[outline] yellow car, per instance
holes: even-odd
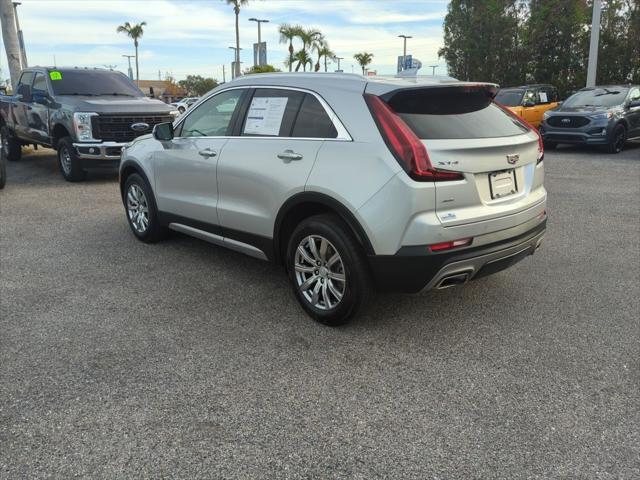
[[[554,86],[546,84],[538,84],[518,87],[512,87],[500,89],[494,100],[503,105],[535,127],[538,128],[541,124],[544,112],[558,106],[559,99],[558,90]]]

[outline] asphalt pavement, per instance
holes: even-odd
[[[22,161],[9,164],[7,186],[0,194],[0,478],[319,478],[371,479],[376,478],[555,478],[640,479],[640,144],[616,156],[580,148],[562,148],[546,154],[546,183],[549,193],[549,229],[541,250],[511,269],[458,288],[415,295],[379,295],[364,315],[345,327],[333,329],[314,323],[299,309],[281,268],[177,234],[161,244],[147,245],[135,240],[127,225],[115,174],[92,175],[87,182],[72,185],[61,178],[51,151],[26,152]]]

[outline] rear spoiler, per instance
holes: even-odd
[[[437,94],[449,94],[458,92],[463,93],[478,93],[483,92],[489,99],[493,99],[496,95],[500,86],[494,83],[476,82],[448,82],[444,83],[428,82],[423,83],[393,82],[377,82],[368,82],[365,88],[365,93],[370,93],[382,97],[385,101],[389,101],[394,96],[400,92],[415,93],[420,90],[437,90]]]

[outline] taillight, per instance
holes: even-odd
[[[434,244],[429,246],[429,249],[433,252],[441,251],[456,248],[462,246],[467,246],[471,244],[473,238],[465,238],[462,239]]]
[[[403,120],[382,100],[377,96],[370,94],[364,94],[365,100],[387,145],[400,164],[414,180],[423,181],[444,181],[463,180],[464,176],[460,173],[437,170],[432,166],[425,146]]]
[[[533,131],[537,134],[538,138],[538,149],[537,164],[542,163],[544,156],[544,146],[542,137],[538,129],[537,129],[523,118],[517,115],[512,111],[503,105],[498,102],[494,100],[494,103],[506,113],[517,120],[521,124],[527,128]]]

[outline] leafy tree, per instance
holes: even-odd
[[[294,54],[293,59],[294,62],[297,62],[296,70],[294,71],[298,72],[301,66],[302,66],[305,73],[307,66],[312,67],[313,65],[313,60],[309,53],[306,49],[302,49]]]
[[[372,53],[362,52],[354,55],[354,57],[353,57],[358,63],[361,66],[363,75],[365,75],[365,72],[366,68],[371,62],[374,56],[374,54]]]
[[[206,78],[199,75],[188,75],[185,79],[178,82],[179,86],[185,90],[189,96],[199,96],[203,95],[214,88],[218,85],[218,81],[212,78]]]
[[[252,66],[251,68],[245,69],[244,74],[257,74],[264,73],[277,72],[281,72],[281,70],[274,67],[274,66],[267,64],[268,65],[256,66]]]
[[[317,29],[310,28],[308,29],[302,29],[297,33],[297,37],[302,41],[303,45],[301,50],[295,54],[293,60],[298,62],[295,71],[299,71],[300,67],[304,66],[306,72],[306,63],[302,63],[301,59],[311,59],[309,50],[317,43],[323,40],[324,38],[323,34]],[[311,65],[313,65],[313,60],[310,60]]]
[[[134,40],[135,52],[136,80],[137,84],[139,81],[139,65],[138,54],[139,40],[143,35],[144,31],[143,27],[147,25],[144,21],[139,24],[132,25],[128,22],[125,22],[124,24],[117,27],[117,33],[125,33],[130,38]]]
[[[315,65],[315,70],[317,73],[320,69],[321,59],[324,57],[324,61],[325,73],[327,70],[327,63],[328,59],[332,59],[336,56],[334,52],[330,49],[328,42],[323,38],[314,44],[314,49],[317,53],[318,57],[317,61]]]
[[[640,2],[632,0],[608,0],[602,12],[599,49],[598,62],[597,82],[601,84],[610,83],[626,83],[629,73],[636,82],[640,80]]]

